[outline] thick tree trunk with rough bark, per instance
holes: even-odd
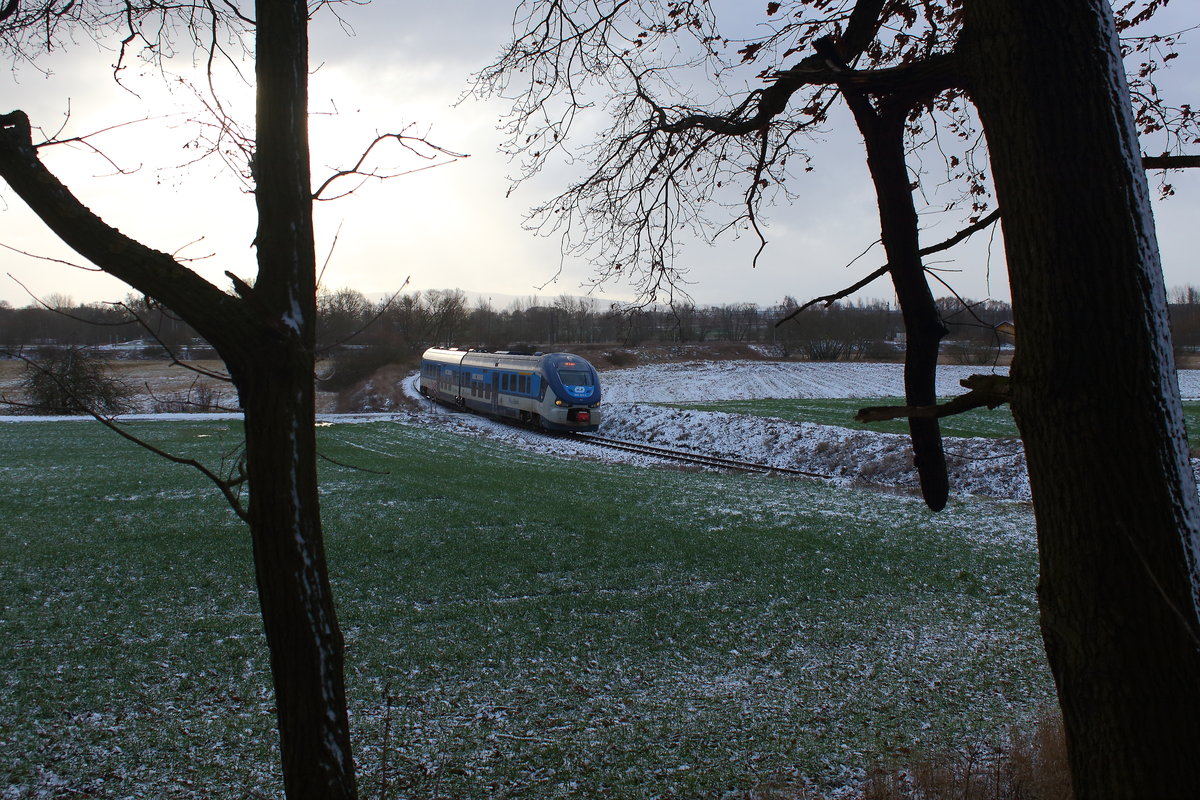
[[[253,288],[235,279],[240,299],[221,291],[167,255],[128,238],[95,215],[43,166],[32,143],[29,120],[21,111],[0,115],[0,176],[62,240],[94,264],[179,314],[219,351],[236,385],[245,415],[248,513],[262,613],[275,687],[285,789],[289,799],[340,800],[356,796],[343,678],[344,648],[327,573],[318,498],[314,416],[315,271],[307,126],[307,3],[300,0],[273,0],[256,4],[256,65],[258,84],[256,191],[260,216],[257,240],[260,272]]]
[[[984,125],[1001,209],[1018,343],[1012,374],[1013,408],[1027,453],[1041,555],[1040,599],[1043,635],[1062,706],[1077,797],[1195,797],[1200,756],[1200,619],[1196,610],[1200,506],[1189,466],[1149,198],[1109,7],[1106,2],[968,0],[967,33],[959,49],[970,60],[971,92]]]

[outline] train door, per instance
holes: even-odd
[[[465,404],[465,397],[467,393],[467,381],[469,378],[469,371],[461,367],[456,367],[452,369],[451,375],[453,382],[452,394],[455,402],[461,406]]]
[[[485,373],[487,382],[487,400],[492,414],[495,415],[499,413],[499,393],[501,373],[490,370]]]

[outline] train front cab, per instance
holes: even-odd
[[[598,430],[601,421],[600,406],[601,397],[598,373],[588,361],[571,354],[550,354],[542,358],[542,370],[547,382],[546,396],[542,404],[543,427],[552,430],[588,432]]]

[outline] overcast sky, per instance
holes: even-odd
[[[376,133],[412,126],[437,144],[470,157],[390,181],[365,185],[349,198],[317,205],[318,258],[326,261],[322,284],[330,288],[351,287],[373,296],[399,290],[461,289],[505,307],[513,298],[583,293],[591,270],[586,261],[561,259],[557,240],[537,238],[520,227],[527,208],[562,189],[573,171],[558,168],[506,196],[515,167],[496,151],[501,139],[496,127],[503,105],[460,99],[472,71],[486,65],[507,39],[513,4],[502,0],[461,0],[452,4],[380,2],[342,9],[351,33],[326,14],[318,17],[313,28],[311,106],[313,113],[314,183],[351,162]],[[74,50],[41,61],[52,73],[48,78],[27,66],[4,78],[4,111],[22,107],[41,128],[53,133],[69,114],[65,135],[80,135],[150,116],[155,119],[115,128],[91,140],[106,158],[80,147],[44,150],[43,158],[83,201],[110,223],[150,246],[190,259],[198,271],[225,288],[225,270],[253,279],[253,200],[216,159],[182,168],[191,158],[195,104],[186,88],[153,74],[128,80],[137,96],[112,83],[113,54],[82,40]],[[878,237],[878,222],[857,132],[845,122],[813,148],[816,170],[797,179],[805,201],[769,210],[768,249],[752,269],[755,241],[730,239],[713,248],[698,242],[685,242],[681,263],[689,266],[690,294],[699,304],[774,303],[789,295],[802,299],[838,290],[882,263],[878,247],[855,265],[846,266]],[[74,262],[79,259],[53,240],[7,187],[0,188],[0,246],[0,298],[18,306],[56,293],[81,301],[121,300],[129,289],[111,279],[14,251]],[[1176,196],[1155,206],[1167,285],[1200,284],[1200,170],[1172,175]],[[983,234],[958,255],[945,276],[964,297],[1008,299],[999,237]],[[1196,104],[1199,55],[1185,52],[1172,71],[1171,82]],[[921,241],[931,244],[953,234],[954,222],[928,215]],[[226,84],[226,98],[251,122],[250,88]],[[630,298],[629,288],[613,284],[595,295],[603,302]],[[890,286],[881,282],[860,294],[891,300]],[[759,0],[728,0],[755,15],[763,12]],[[1175,19],[1200,16],[1193,5],[1176,3]],[[397,165],[420,166],[396,157]]]

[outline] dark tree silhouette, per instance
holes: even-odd
[[[253,29],[257,95],[257,128],[254,140],[254,187],[259,219],[256,242],[259,270],[253,286],[233,278],[236,295],[220,290],[168,255],[134,241],[95,215],[41,164],[27,115],[19,110],[0,116],[0,175],[52,231],[85,258],[171,310],[193,327],[220,353],[236,386],[245,415],[247,508],[261,608],[273,674],[285,789],[289,798],[354,798],[356,787],[344,693],[343,646],[328,578],[318,501],[314,415],[314,360],[316,275],[312,223],[307,100],[309,3],[302,0],[257,2],[253,21],[220,4],[186,5],[173,10],[156,3],[11,4],[0,32],[0,41],[32,50],[54,45],[70,26],[128,26],[141,42],[155,47],[172,29],[173,13],[201,44],[219,28],[229,27],[236,38]]]
[[[597,251],[601,277],[634,273],[650,295],[674,290],[674,237],[683,226],[705,228],[704,205],[741,188],[741,225],[759,231],[758,208],[766,192],[779,186],[785,200],[804,201],[787,183],[789,162],[804,164],[803,134],[828,122],[830,105],[843,97],[862,137],[879,204],[881,236],[907,328],[906,393],[910,407],[931,405],[941,324],[926,283],[912,194],[921,172],[910,161],[913,149],[926,141],[962,190],[966,231],[984,218],[993,186],[1000,207],[1018,342],[1009,395],[1027,451],[1042,563],[1040,594],[1043,633],[1064,714],[1075,790],[1079,797],[1183,797],[1195,791],[1194,765],[1200,756],[1200,504],[1190,469],[1166,315],[1166,302],[1138,133],[1158,137],[1166,155],[1147,166],[1190,166],[1179,150],[1199,138],[1193,105],[1169,106],[1153,86],[1156,69],[1175,56],[1175,33],[1117,39],[1164,5],[1156,0],[1121,4],[1119,18],[1105,1],[1013,3],[1003,0],[916,2],[794,0],[766,4],[767,17],[750,38],[724,37],[707,2],[545,2],[522,3],[515,41],[479,79],[484,90],[513,98],[511,153],[524,156],[527,175],[569,144],[577,116],[596,106],[610,111],[610,125],[590,147],[591,171],[562,195],[534,212],[534,224],[564,233],[572,244]],[[921,415],[910,422],[926,500],[935,510],[945,504],[946,490],[935,416]],[[727,79],[708,98],[690,96],[711,77]],[[1127,83],[1122,57],[1139,54],[1144,62]],[[744,69],[756,70],[762,88],[737,91],[748,82]],[[586,105],[599,86],[608,101]]]

